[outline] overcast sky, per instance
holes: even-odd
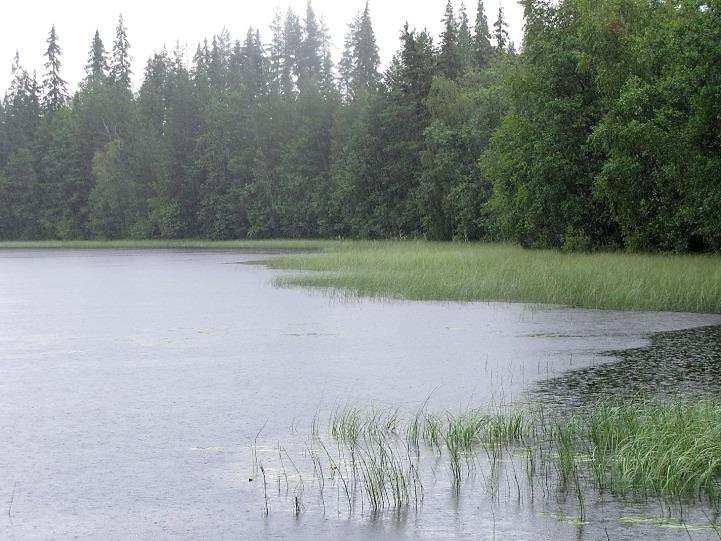
[[[276,8],[284,11],[291,7],[302,14],[307,0],[209,0],[189,2],[184,0],[74,0],[68,3],[52,0],[8,2],[0,19],[0,91],[3,95],[9,83],[12,60],[17,49],[20,53],[21,63],[30,70],[43,71],[43,54],[48,31],[55,23],[63,52],[63,74],[73,90],[82,77],[92,35],[96,29],[100,30],[107,49],[111,48],[118,14],[122,13],[127,25],[134,66],[134,82],[138,85],[146,59],[165,45],[171,50],[178,41],[185,46],[190,57],[198,42],[227,27],[234,39],[242,38],[250,25],[260,28],[264,42],[270,40],[269,26]],[[417,28],[427,27],[435,36],[439,33],[446,0],[371,0],[371,9],[382,60],[386,65],[398,47],[398,35],[405,20]],[[346,28],[354,15],[363,6],[364,0],[313,0],[313,6],[317,14],[322,17],[331,31],[336,60],[340,53]],[[504,6],[512,39],[520,45],[522,33],[522,10],[515,0],[484,0],[490,24],[496,19],[499,2]],[[475,20],[476,0],[466,0],[470,17]]]

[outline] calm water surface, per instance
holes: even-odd
[[[479,487],[456,499],[441,479],[429,487],[422,510],[409,516],[349,517],[335,506],[324,515],[311,503],[298,520],[279,499],[268,518],[262,515],[263,492],[258,483],[249,483],[251,445],[262,427],[261,440],[270,448],[308,432],[315,414],[343,404],[380,404],[415,409],[430,395],[431,407],[450,409],[527,400],[534,396],[571,405],[620,390],[622,381],[626,392],[672,392],[680,381],[690,389],[717,387],[719,331],[703,327],[721,325],[719,316],[537,308],[517,304],[344,301],[323,294],[272,287],[275,271],[243,263],[266,256],[228,251],[4,251],[0,259],[0,538],[335,538],[606,539],[677,538],[678,530],[657,528],[641,518],[658,512],[658,504],[637,504],[631,509],[614,502],[590,501],[589,524],[563,518],[566,502],[520,503],[513,498],[490,502]],[[700,529],[697,539],[706,539],[710,531]]]

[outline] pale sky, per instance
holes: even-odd
[[[172,50],[178,41],[185,46],[189,58],[198,42],[227,28],[233,38],[243,38],[249,25],[260,28],[265,44],[270,38],[269,28],[276,6],[284,11],[291,7],[300,15],[304,13],[306,0],[209,0],[190,2],[183,0],[73,0],[66,2],[51,0],[8,2],[0,19],[0,94],[4,95],[11,76],[11,66],[15,51],[19,50],[22,65],[30,71],[36,70],[42,78],[45,44],[50,27],[56,25],[63,53],[63,75],[73,91],[82,77],[90,44],[94,31],[99,28],[108,51],[112,46],[117,18],[121,12],[127,25],[133,60],[135,85],[139,84],[146,60],[165,45]],[[398,36],[405,20],[419,29],[427,28],[435,35],[439,34],[446,0],[371,0],[371,12],[384,67],[399,47]],[[348,23],[363,6],[365,0],[313,0],[313,8],[330,29],[334,48],[334,61],[338,61]],[[522,34],[522,10],[515,0],[485,0],[486,10],[491,25],[496,19],[499,2],[503,5],[510,28],[511,39],[520,46]],[[471,23],[475,20],[476,0],[466,0]]]

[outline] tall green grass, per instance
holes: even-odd
[[[279,284],[286,285],[337,289],[355,295],[420,300],[481,301],[503,301],[553,304],[589,308],[628,310],[652,310],[705,313],[721,313],[721,257],[690,255],[643,255],[616,253],[568,254],[552,251],[528,250],[515,246],[491,244],[456,244],[416,241],[388,242],[344,242],[329,244],[322,252],[293,254],[268,261],[273,268],[315,272],[280,278]]]
[[[332,416],[330,435],[351,450],[350,456],[361,456],[364,482],[376,486],[381,506],[397,507],[397,501],[383,499],[384,489],[401,478],[407,505],[410,466],[419,467],[410,450],[425,446],[445,457],[452,486],[459,487],[465,477],[473,474],[479,454],[485,455],[494,470],[503,462],[513,464],[507,457],[525,456],[526,477],[531,487],[537,482],[576,495],[582,508],[587,490],[609,491],[620,496],[656,496],[665,499],[709,503],[716,509],[721,503],[721,401],[677,402],[634,402],[622,405],[602,402],[586,411],[569,415],[550,415],[542,410],[508,410],[490,414],[475,409],[454,413],[433,414],[423,411],[406,419],[396,410],[346,408]]]
[[[588,497],[593,494],[611,493],[620,499],[657,499],[668,504],[709,506],[714,511],[721,509],[721,400],[695,402],[631,402],[623,404],[604,402],[575,413],[529,409],[505,409],[489,413],[476,409],[454,412],[430,413],[424,407],[410,416],[398,409],[344,407],[331,413],[328,432],[333,443],[327,442],[319,432],[313,431],[312,443],[307,446],[321,500],[330,486],[335,485],[350,514],[365,509],[375,514],[387,510],[399,512],[412,507],[418,508],[424,499],[424,480],[433,479],[433,485],[443,474],[457,498],[465,482],[480,475],[487,490],[495,497],[504,487],[520,501],[541,493],[550,503],[573,497],[583,518]],[[293,465],[300,480],[293,504],[294,514],[302,512],[303,483],[301,473],[286,451],[287,460]],[[289,483],[281,457],[276,484]]]
[[[594,462],[606,472],[604,483],[616,492],[623,493],[645,490],[655,493],[679,496],[705,497],[714,502],[721,502],[721,405],[717,402],[704,401],[693,404],[682,403],[660,404],[638,404],[631,406],[600,405],[588,419],[587,435],[592,444]]]

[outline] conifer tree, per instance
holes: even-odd
[[[43,83],[44,92],[43,103],[44,112],[49,116],[53,116],[59,109],[65,105],[68,99],[67,84],[62,78],[60,73],[61,69],[61,51],[55,27],[53,24],[47,42],[45,69],[46,67],[46,73]]]
[[[444,26],[444,30],[441,36],[441,41],[439,62],[441,71],[448,79],[455,80],[458,76],[461,70],[461,61],[459,53],[459,47],[458,38],[459,30],[453,7],[452,0],[448,0],[443,21]]]
[[[341,77],[344,92],[351,97],[377,88],[380,81],[379,69],[380,61],[379,53],[371,18],[369,3],[367,1],[364,10],[357,15],[349,27],[349,31],[346,37],[345,49],[340,67]]]
[[[96,30],[91,45],[85,70],[86,74],[85,79],[85,84],[90,85],[91,83],[104,81],[107,77],[108,73],[108,69],[107,57],[105,47],[100,35],[99,31]]]
[[[484,5],[483,0],[479,0],[477,8],[477,14],[475,27],[474,44],[474,54],[475,66],[480,69],[485,69],[488,65],[492,56],[493,48],[490,41],[489,27]]]
[[[306,14],[303,26],[303,35],[300,50],[300,56],[298,60],[299,76],[299,84],[300,86],[319,82],[322,66],[326,39],[324,33],[312,7],[312,2],[308,0],[306,10]]]
[[[5,98],[5,117],[7,137],[14,149],[21,148],[28,148],[32,145],[35,134],[40,122],[40,89],[34,74],[30,75],[21,64],[19,53],[16,52],[11,69],[12,80]]]
[[[260,33],[249,28],[244,42],[240,50],[241,85],[247,90],[249,98],[256,98],[264,94],[266,90],[267,80],[266,71],[267,73],[266,61],[261,40]]]
[[[213,37],[209,53],[209,59],[208,72],[211,88],[217,91],[226,91],[228,87],[230,73],[228,69],[230,65],[231,53],[231,41],[230,36],[227,30],[223,30],[221,33]]]
[[[383,150],[380,159],[382,166],[379,176],[390,184],[377,195],[374,228],[390,236],[405,236],[418,234],[421,228],[416,197],[420,172],[420,156],[424,143],[424,133],[428,126],[429,116],[427,106],[427,98],[437,66],[437,61],[432,39],[428,33],[412,31],[406,23],[401,36],[401,52],[397,54],[387,75],[388,93],[381,117],[384,121],[380,129],[384,139],[379,143]]]
[[[7,179],[0,184],[0,238],[37,238],[42,235],[39,226],[39,214],[42,207],[39,196],[37,168],[38,156],[34,154],[36,137],[40,123],[40,89],[35,76],[28,73],[20,64],[19,54],[16,53],[12,67],[12,81],[5,97],[4,110],[4,133],[9,146],[5,151],[6,155],[3,170]]]
[[[124,24],[122,15],[120,15],[116,29],[116,35],[113,47],[110,71],[110,80],[117,86],[123,89],[130,89],[131,68],[130,45],[127,36],[127,30]]]
[[[269,69],[268,76],[271,94],[278,95],[281,93],[283,74],[284,42],[284,26],[280,10],[276,7],[273,20],[270,27],[272,36],[269,48]]]
[[[156,54],[147,61],[143,83],[138,94],[138,107],[146,128],[158,137],[162,136],[165,123],[165,111],[167,100],[168,75],[170,60],[165,49]]]
[[[497,20],[494,24],[494,36],[496,43],[496,50],[498,53],[507,51],[509,41],[508,24],[505,19],[503,6],[499,5],[498,17]]]
[[[287,96],[292,95],[295,91],[300,69],[301,48],[303,39],[303,33],[298,16],[289,8],[284,24],[283,35],[282,69],[281,76],[281,90],[283,94]]]
[[[474,55],[473,50],[473,37],[471,33],[469,19],[465,4],[462,0],[459,10],[458,33],[458,45],[461,68],[462,72],[469,68],[473,63],[473,59]]]

